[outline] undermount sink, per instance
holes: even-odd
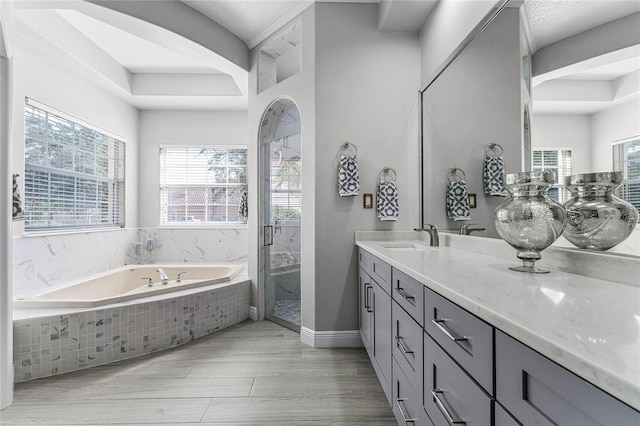
[[[421,244],[409,243],[388,243],[380,245],[384,248],[393,251],[424,251],[427,247]]]

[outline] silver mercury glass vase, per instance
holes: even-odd
[[[516,256],[523,261],[523,265],[509,268],[516,271],[532,273],[548,273],[549,271],[535,266],[535,262],[541,258],[540,252],[552,244],[562,233],[566,218],[564,206],[548,197],[548,190],[555,181],[555,173],[548,171],[536,171],[508,174],[505,177],[506,186],[511,196],[494,209],[493,218],[496,229],[501,238],[517,250]]]
[[[638,211],[633,205],[613,195],[614,190],[618,188],[623,182],[623,172],[600,172],[574,175],[565,178],[565,185],[572,194],[572,198],[564,203],[567,213],[567,222],[564,233],[565,238],[579,248],[603,251],[612,248],[626,239],[634,229],[638,220]]]

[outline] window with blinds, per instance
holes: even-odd
[[[613,171],[623,171],[624,181],[623,185],[618,188],[616,195],[630,203],[640,210],[640,138],[636,138],[626,142],[618,143],[613,145]]]
[[[28,99],[25,108],[25,175],[24,194],[25,232],[104,227],[124,227],[125,161],[125,143],[107,132],[57,110]]]
[[[247,147],[237,146],[165,146],[160,148],[160,180],[161,224],[201,224],[245,223],[239,212],[242,191],[247,185]]]
[[[276,221],[301,221],[301,161],[298,157],[294,159],[283,160],[271,159],[271,218]]]
[[[550,189],[548,193],[549,197],[561,203],[563,203],[570,198],[570,192],[564,187],[565,177],[570,176],[572,172],[571,150],[533,150],[532,155],[532,171],[551,171],[555,172],[556,179],[554,184]]]

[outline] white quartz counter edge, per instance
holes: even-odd
[[[422,250],[410,251],[394,251],[384,246],[420,243],[420,241],[394,241],[356,241],[356,245],[366,250],[497,328],[640,411],[640,288],[557,271],[542,275],[518,273],[507,268],[518,264],[514,256],[514,262],[448,247],[426,247]]]

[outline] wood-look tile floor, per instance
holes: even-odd
[[[397,425],[391,410],[364,349],[360,348],[328,349],[314,349],[300,343],[298,334],[271,322],[246,321],[209,336],[179,347],[133,359],[48,378],[17,384],[13,404],[0,412],[0,425],[142,425],[188,426],[193,425],[227,425],[366,426]]]

